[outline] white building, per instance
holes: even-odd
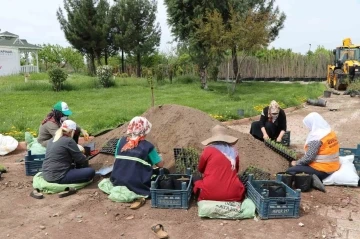
[[[24,73],[39,72],[38,61],[38,51],[41,47],[34,45],[30,44],[24,39],[20,39],[18,35],[6,31],[4,32],[0,32],[0,76],[10,75],[15,74]],[[36,61],[36,66],[29,64],[29,53],[35,53]],[[26,65],[21,66],[20,61],[21,55],[24,55],[26,60]]]

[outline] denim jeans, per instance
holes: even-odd
[[[322,180],[329,176],[330,174],[323,172],[317,170],[309,166],[302,165],[299,165],[291,167],[286,172],[292,175],[293,175],[297,173],[306,173],[311,175],[313,174],[317,175],[320,180]]]
[[[87,167],[88,168],[84,168],[70,169],[66,174],[58,183],[61,184],[68,184],[81,183],[88,182],[93,179],[95,175],[95,171],[93,168]]]

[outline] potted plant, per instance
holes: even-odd
[[[269,192],[268,197],[286,197],[286,189],[283,184],[276,182],[271,182],[269,181],[260,186],[261,191],[262,190],[266,189]]]
[[[174,185],[173,180],[170,176],[166,175],[161,175],[159,179],[159,181],[158,188],[161,189],[174,190]]]
[[[292,188],[293,180],[294,180],[294,176],[285,172],[280,172],[278,173],[277,174],[277,175],[281,175],[281,181],[291,188]]]
[[[177,190],[182,190],[182,183],[184,182],[186,183],[186,187],[188,186],[190,179],[190,177],[186,176],[180,176],[182,177],[174,178],[173,179],[174,189]]]
[[[300,174],[296,174],[294,178],[294,185],[296,189],[300,189],[302,193],[303,192],[306,192],[310,190],[311,189],[312,181],[312,176],[306,173],[298,173]]]

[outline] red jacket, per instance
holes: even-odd
[[[236,169],[231,171],[231,164],[227,157],[222,154],[219,150],[213,147],[209,146],[204,149],[201,156],[198,167],[199,172],[203,174],[202,180],[196,181],[194,187],[194,193],[196,193],[200,188],[200,192],[198,200],[231,201],[242,201],[245,193],[244,186],[239,179],[237,174],[239,169],[239,158],[237,155],[236,162]]]

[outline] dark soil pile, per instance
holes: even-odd
[[[212,118],[207,114],[199,110],[188,107],[176,105],[164,105],[154,107],[145,112],[142,116],[146,117],[152,124],[152,130],[146,139],[154,144],[165,162],[165,166],[174,172],[174,159],[173,148],[196,148],[200,154],[203,147],[200,142],[211,136],[211,128],[218,124],[222,123]],[[240,171],[244,171],[247,167],[251,165],[273,174],[277,172],[284,171],[288,166],[288,162],[282,157],[265,146],[264,143],[254,139],[250,134],[246,134],[227,128],[228,134],[240,138],[236,146],[238,148],[240,156]],[[100,149],[109,140],[113,138],[119,138],[125,135],[127,124],[124,125],[98,137],[94,138],[96,149]],[[114,161],[114,156],[100,153],[91,160],[91,165],[97,169],[105,165],[111,165]]]

